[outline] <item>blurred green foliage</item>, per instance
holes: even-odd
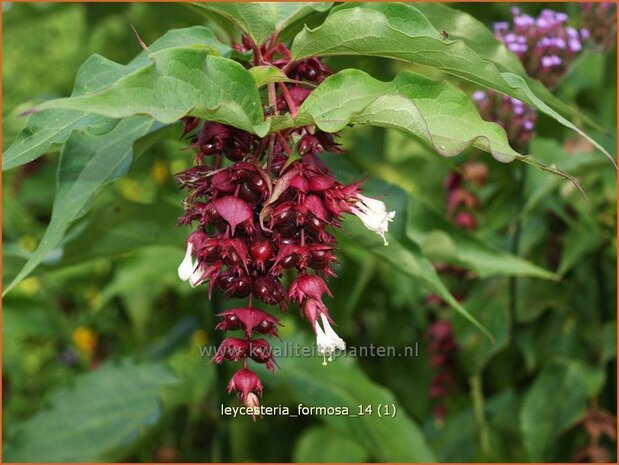
[[[198,353],[197,346],[214,344],[213,314],[231,303],[209,302],[202,288],[191,289],[176,278],[176,267],[183,255],[186,230],[175,227],[183,199],[172,176],[192,163],[176,125],[136,159],[128,174],[114,182],[95,199],[92,211],[74,224],[60,244],[44,257],[42,266],[3,299],[3,429],[5,461],[292,461],[570,461],[590,440],[581,420],[594,408],[616,413],[616,240],[616,173],[603,157],[564,128],[542,117],[530,152],[578,177],[588,197],[588,204],[570,182],[528,168],[524,193],[518,187],[519,164],[502,164],[474,150],[450,159],[439,157],[417,141],[394,130],[360,127],[341,131],[347,160],[327,160],[342,175],[357,179],[370,172],[368,191],[408,208],[406,222],[394,235],[395,247],[386,249],[343,235],[329,307],[338,315],[339,330],[351,346],[369,344],[401,347],[419,342],[419,357],[341,359],[325,368],[315,359],[283,359],[276,375],[265,374],[265,405],[351,405],[394,402],[398,407],[397,418],[269,417],[255,423],[249,418],[222,418],[219,404],[237,405],[223,392],[231,371],[226,366],[223,377]],[[224,30],[181,4],[21,4],[3,4],[3,85],[4,147],[24,124],[19,114],[38,102],[70,93],[78,66],[94,52],[125,64],[141,50],[130,25],[149,44],[171,28],[207,24],[224,40]],[[58,156],[53,150],[47,157],[3,174],[3,283],[9,283],[31,255],[50,220]],[[611,132],[592,134],[613,151],[616,137],[616,51],[588,51],[555,91],[562,100],[575,106]],[[428,393],[431,375],[426,327],[436,317],[452,320],[458,345],[455,391],[446,399],[449,412],[444,422],[435,422]],[[481,200],[475,233],[459,231],[445,217],[444,177],[470,159],[485,162],[489,175],[484,186],[469,186]],[[494,343],[453,311],[429,306],[424,281],[408,264],[417,259],[451,263],[467,269],[465,277],[440,276],[454,295],[466,290],[465,308],[493,334]],[[356,66],[380,79],[391,80],[405,65],[367,57],[326,59],[334,70]],[[508,4],[456,5],[486,23],[508,17]],[[283,339],[307,343],[309,332],[293,311],[284,317]],[[520,228],[519,260],[509,255],[517,222]],[[578,9],[565,3],[573,21],[577,23]],[[536,13],[544,4],[527,4],[524,8]],[[615,446],[606,438],[602,445],[611,452]]]

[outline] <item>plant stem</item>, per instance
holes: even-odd
[[[290,156],[292,152],[285,138],[281,133],[282,132],[278,132],[276,133],[282,147],[286,152],[288,156]]]
[[[470,377],[469,381],[471,389],[471,396],[473,404],[475,416],[479,431],[480,447],[486,459],[490,459],[492,457],[493,453],[490,441],[489,429],[485,415],[484,408],[484,401],[481,378],[479,374]]]
[[[260,49],[255,42],[251,39],[249,39],[254,56],[254,64],[258,66],[263,64],[264,62]]]
[[[269,83],[268,85],[267,83],[268,95],[268,100],[269,106],[273,107],[276,111],[277,109],[276,92],[274,83]]]
[[[287,75],[287,74],[290,70],[294,68],[294,66],[298,63],[295,61],[290,61],[282,68],[282,72]]]
[[[283,82],[278,83],[290,112],[290,116],[294,119],[296,117],[297,113],[297,108],[286,86]]]
[[[214,170],[218,170],[220,168],[222,159],[222,155],[221,153],[217,153],[215,156],[215,158],[213,168]]]
[[[274,135],[270,135],[272,136],[269,136],[269,146],[267,164],[267,171],[270,175],[274,174],[272,172],[272,165],[274,154],[274,149],[275,139]]]

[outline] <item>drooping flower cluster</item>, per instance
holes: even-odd
[[[438,422],[443,422],[447,413],[447,408],[442,401],[453,391],[455,383],[454,370],[456,362],[456,353],[457,347],[454,336],[451,321],[442,319],[434,322],[427,328],[427,336],[429,340],[430,364],[434,371],[431,382],[429,395],[434,401],[433,411],[434,417]]]
[[[583,48],[582,41],[588,37],[588,31],[584,29],[579,30],[566,25],[568,18],[567,14],[548,9],[544,9],[537,18],[531,16],[521,12],[518,8],[512,8],[513,26],[506,22],[495,23],[494,27],[495,35],[505,43],[507,47],[519,57],[528,74],[540,80],[548,87],[554,86],[561,78],[574,58]]]
[[[218,348],[213,362],[240,362],[242,366],[228,383],[228,392],[235,392],[247,407],[258,407],[263,387],[258,375],[249,368],[249,359],[273,372],[276,364],[270,344],[263,336],[278,337],[279,319],[253,305],[256,300],[286,311],[290,302],[298,303],[301,314],[307,318],[316,336],[317,351],[325,363],[336,350],[345,350],[345,343],[333,329],[333,320],[323,300],[325,294],[331,296],[326,280],[336,274],[332,269],[337,245],[331,229],[339,227],[344,214],[356,214],[366,227],[380,235],[386,243],[385,234],[396,212],[388,212],[383,202],[361,195],[361,182],[345,185],[337,181],[318,156],[321,152],[342,153],[333,136],[312,126],[276,132],[263,138],[220,123],[186,118],[183,136],[187,136],[196,150],[195,166],[177,175],[180,185],[187,191],[180,225],[192,225],[196,228],[188,237],[185,257],[178,269],[179,277],[193,286],[208,285],[209,295],[220,290],[226,299],[247,298],[247,305],[218,313],[221,319],[216,328],[222,331],[241,331],[240,337],[226,337]],[[314,86],[324,80],[331,72],[319,59],[312,58],[292,64],[288,49],[273,38],[259,48],[246,38],[234,48],[243,51],[253,50],[255,65],[271,64],[278,67],[294,80],[292,84],[279,83],[279,93],[273,84],[269,84],[269,101],[265,108],[265,118],[286,110],[293,115]],[[286,290],[282,278],[292,270],[296,275]],[[294,147],[300,158],[290,160]]]
[[[616,35],[617,31],[616,10],[617,6],[615,2],[586,2],[580,3],[582,23],[585,29],[590,36],[591,40],[601,47],[604,50],[610,50],[616,46]],[[586,38],[584,34],[582,38]]]
[[[444,184],[444,188],[447,194],[447,214],[458,227],[467,230],[474,230],[478,226],[474,214],[480,203],[478,197],[466,186],[465,181],[471,182],[476,185],[480,186],[484,184],[486,180],[488,172],[487,165],[482,162],[470,161],[463,164],[460,172],[451,172],[445,179]]]

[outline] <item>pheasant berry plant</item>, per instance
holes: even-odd
[[[273,348],[282,331],[282,313],[297,308],[315,335],[316,360],[292,360],[282,380],[298,400],[308,401],[308,383],[290,381],[312,369],[324,371],[325,391],[345,392],[354,384],[349,403],[366,404],[374,391],[373,403],[386,405],[390,396],[374,385],[358,363],[346,364],[352,376],[337,376],[319,366],[347,347],[343,333],[353,342],[353,332],[327,298],[341,296],[336,286],[356,284],[345,309],[361,324],[354,326],[368,343],[378,342],[375,321],[387,321],[385,341],[395,341],[394,321],[406,325],[398,342],[409,343],[418,320],[389,312],[397,300],[418,313],[419,296],[429,295],[433,315],[427,332],[434,379],[429,392],[438,421],[447,415],[448,397],[462,394],[460,374],[474,342],[513,351],[521,344],[505,344],[515,333],[483,318],[486,305],[513,298],[498,286],[477,310],[473,298],[483,294],[448,285],[449,276],[469,288],[484,286],[486,277],[557,279],[556,275],[507,250],[505,232],[486,231],[486,219],[497,216],[488,228],[500,227],[513,210],[505,209],[531,196],[527,216],[560,183],[547,182],[541,190],[522,189],[522,198],[506,195],[503,172],[525,167],[541,170],[532,182],[554,175],[575,182],[561,167],[581,167],[557,153],[527,153],[553,145],[529,143],[547,137],[560,143],[562,131],[573,131],[614,162],[613,156],[577,124],[599,128],[593,104],[577,108],[564,101],[572,92],[553,93],[578,60],[581,47],[610,47],[616,28],[607,27],[615,8],[582,6],[589,19],[576,28],[578,18],[548,11],[534,17],[515,9],[510,22],[489,27],[463,11],[433,2],[302,3],[286,2],[208,2],[185,5],[202,25],[167,31],[152,43],[135,40],[136,57],[123,64],[95,54],[80,67],[71,96],[42,102],[27,110],[23,129],[3,154],[3,171],[22,167],[29,176],[37,159],[58,172],[49,228],[33,250],[13,237],[8,251],[10,283],[2,289],[6,296],[43,263],[46,271],[107,255],[135,252],[150,265],[152,256],[140,250],[155,245],[169,251],[173,262],[156,263],[200,291],[190,296],[192,316],[199,317],[205,296],[229,299],[225,307],[215,304],[216,328],[223,340],[213,355],[213,363],[232,368],[229,378],[216,369],[216,384],[250,408],[262,404],[264,372],[279,369]],[[414,420],[399,406],[395,426],[377,433],[385,422],[357,422],[354,436],[371,449],[371,461],[431,461],[451,458],[432,454],[415,435]],[[158,183],[154,195],[138,205],[121,187],[109,197],[123,208],[108,208],[97,196],[122,176],[144,176],[134,159],[155,156],[164,167],[180,135],[192,166],[177,175],[180,192]],[[141,353],[149,336],[160,337],[185,316],[171,311],[153,333],[145,324],[148,302],[141,302],[135,337],[121,338]],[[447,212],[431,208],[443,167],[434,157],[456,157],[463,175],[450,175],[446,184]],[[342,265],[338,284],[335,267],[343,247],[352,252],[351,260],[373,256],[380,262],[381,279],[371,280],[372,265],[355,277],[356,268]],[[354,314],[368,281],[377,297],[376,319]],[[574,259],[583,275],[593,276],[577,242]],[[168,370],[167,349],[159,353],[154,380]],[[377,140],[355,136],[359,126],[370,127]],[[165,197],[181,195],[183,208],[169,208]],[[488,189],[471,192],[466,182],[483,183],[488,176]],[[48,424],[28,430],[47,441]],[[539,443],[552,444],[555,437],[543,437],[527,427]],[[403,140],[414,139],[415,144],[392,145],[394,132]],[[108,291],[97,305],[112,305],[114,294]],[[125,370],[142,390],[138,370]],[[169,233],[180,215],[181,236]],[[15,462],[28,462],[29,457],[12,454]],[[560,193],[574,206],[571,190]],[[592,352],[584,357],[586,364],[599,356]],[[526,457],[536,462],[545,456],[533,453]],[[164,276],[154,267],[147,278]],[[536,408],[528,425],[538,425]],[[60,149],[60,157],[39,158]],[[534,366],[531,372],[545,373],[545,367]],[[463,327],[476,335],[463,338]],[[610,300],[601,289],[600,303]],[[347,156],[341,147],[356,147]],[[392,441],[365,441],[370,436]],[[110,355],[131,355],[115,349]]]
[[[178,276],[192,286],[208,286],[209,298],[213,292],[222,292],[226,299],[247,299],[247,305],[217,314],[221,319],[216,328],[222,331],[241,331],[242,337],[227,337],[220,345],[213,359],[215,363],[242,362],[242,366],[229,381],[228,392],[236,392],[246,407],[257,407],[263,388],[257,374],[249,368],[249,359],[273,372],[276,365],[270,344],[263,336],[278,337],[279,319],[252,305],[257,300],[286,312],[290,302],[295,302],[315,333],[317,352],[327,361],[336,350],[345,350],[346,344],[333,329],[334,321],[323,301],[325,295],[331,295],[326,281],[335,275],[331,266],[336,260],[337,243],[333,234],[345,214],[356,215],[368,229],[380,235],[386,246],[388,227],[395,215],[381,200],[363,196],[361,181],[347,185],[341,183],[319,158],[322,152],[343,153],[333,136],[312,125],[277,132],[262,138],[224,124],[186,117],[183,131],[196,151],[195,166],[177,175],[178,182],[187,192],[181,224],[195,227],[187,239],[186,254],[178,269]],[[290,61],[290,51],[274,37],[259,48],[245,35],[241,44],[233,46],[240,51],[253,51],[253,64],[257,66],[271,65],[282,70],[292,83],[269,84],[265,113],[288,113],[293,117],[302,103],[331,72],[319,58],[311,57],[296,63]],[[296,276],[286,290],[283,279],[287,271],[296,271]]]

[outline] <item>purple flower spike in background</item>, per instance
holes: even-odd
[[[583,48],[583,41],[590,37],[587,29],[578,30],[566,25],[569,18],[565,13],[544,9],[537,18],[521,12],[519,8],[512,8],[513,22],[512,26],[507,22],[494,23],[494,32],[497,38],[504,42],[508,49],[518,56],[529,75],[539,80],[549,87],[554,86],[564,75],[573,59]],[[471,95],[484,119],[498,123],[505,128],[510,143],[516,150],[525,150],[532,138],[537,116],[535,110],[517,99],[501,95],[493,91],[476,91]]]
[[[521,12],[519,8],[514,7],[512,11],[513,17],[513,25],[510,30],[508,22],[495,23],[494,28],[495,35],[504,42],[508,49],[517,55],[522,62],[529,75],[541,81],[548,87],[554,86],[561,78],[574,58],[583,48],[582,41],[588,37],[588,32],[584,30],[579,31],[572,27],[566,26],[569,19],[565,13],[544,9],[537,18],[531,16]]]
[[[496,122],[506,130],[509,142],[515,149],[520,150],[525,149],[532,138],[534,126],[537,119],[537,114],[535,109],[514,98],[502,95],[492,91],[485,92],[481,91],[477,91],[471,96],[476,104],[483,119]]]

